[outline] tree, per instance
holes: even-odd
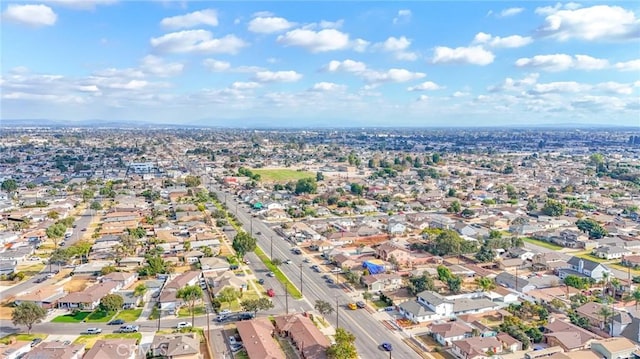
[[[205,257],[213,257],[213,251],[210,246],[206,246],[201,248],[202,252],[203,253]]]
[[[544,207],[542,209],[542,213],[548,216],[552,216],[555,217],[560,216],[564,214],[566,208],[564,204],[558,201],[552,199],[548,199],[545,203]]]
[[[282,260],[278,258],[275,258],[271,259],[271,264],[275,266],[276,267],[280,267],[278,266],[282,265]]]
[[[362,295],[364,300],[368,302],[369,301],[373,298],[373,294],[371,292],[365,291]]]
[[[191,242],[187,240],[183,244],[184,251],[187,252],[191,250]]]
[[[475,211],[471,210],[473,209],[466,208],[461,212],[461,216],[465,218],[470,218],[474,216],[475,216]]]
[[[483,263],[488,262],[490,262],[496,259],[496,252],[490,245],[488,241],[485,241],[478,252],[476,253],[475,258],[479,261]]]
[[[609,318],[613,317],[614,313],[608,306],[604,305],[595,313],[602,318],[602,324],[601,329],[605,330],[607,329],[608,321]]]
[[[479,288],[480,288],[485,292],[495,288],[495,282],[491,279],[487,277],[480,277],[475,279],[475,281]]]
[[[360,196],[362,195],[364,190],[364,186],[360,184],[356,183],[351,183],[350,188],[351,193],[355,195]]]
[[[240,303],[244,311],[253,312],[255,316],[259,310],[267,310],[271,309],[275,306],[270,299],[264,297],[257,299],[251,299],[245,300]]]
[[[56,211],[54,210],[52,210],[47,213],[47,217],[53,220],[57,220],[58,219],[60,214]]]
[[[191,285],[190,286],[186,286],[179,289],[176,293],[176,298],[182,299],[183,301],[187,302],[192,318],[192,326],[196,325],[195,324],[195,304],[203,298],[203,292],[199,285]]]
[[[315,301],[314,307],[321,315],[325,316],[331,314],[334,310],[333,306],[329,302],[319,299]]]
[[[256,239],[249,234],[242,231],[235,235],[232,246],[235,251],[238,258],[243,258],[246,253],[255,251],[256,245]]]
[[[93,201],[90,205],[90,209],[95,211],[100,210],[103,208],[101,203],[98,201]]]
[[[637,310],[640,303],[640,288],[636,288],[633,292],[626,294],[623,299],[625,301],[634,301],[635,303],[635,309]]]
[[[583,219],[579,219],[576,223],[577,228],[581,231],[589,234],[590,239],[599,239],[604,237],[608,234],[605,228],[601,226],[598,222],[592,219],[587,218]]]
[[[453,276],[450,269],[447,267],[443,265],[439,265],[437,268],[438,278],[440,281],[446,281]]]
[[[101,310],[108,313],[112,313],[117,311],[121,309],[124,305],[124,301],[123,297],[117,294],[108,294],[101,298],[99,306]]]
[[[575,275],[567,275],[564,279],[564,283],[568,286],[573,287],[580,290],[587,289],[589,288],[589,281],[584,278],[579,277]]]
[[[240,295],[239,291],[232,287],[225,287],[219,292],[218,297],[221,302],[224,302],[228,303],[229,307],[230,307],[232,301],[236,300]]]
[[[298,180],[295,186],[295,191],[294,189],[295,194],[310,193],[308,194],[316,193],[317,189],[317,183],[315,179],[316,178],[304,178]]]
[[[11,197],[11,193],[15,192],[18,188],[17,183],[14,179],[8,179],[4,181],[3,181],[0,187],[2,190],[8,193],[9,197]]]
[[[28,330],[28,334],[30,334],[33,325],[41,322],[45,319],[47,314],[45,310],[36,304],[32,302],[24,302],[15,307],[12,313],[12,323],[15,325],[25,325]]]
[[[324,174],[321,172],[316,172],[316,181],[320,181],[324,180]]]
[[[459,293],[461,291],[462,279],[461,277],[454,275],[453,276],[447,279],[446,282],[447,286],[448,286],[450,291],[455,294]]]
[[[537,210],[538,208],[538,206],[535,200],[529,200],[526,207],[527,211],[531,212]]]
[[[348,332],[343,328],[337,328],[334,338],[336,342],[328,348],[326,353],[328,358],[333,359],[354,359],[358,358],[357,351],[355,345],[355,337],[352,333]]]
[[[134,289],[134,293],[133,291],[134,296],[139,297],[143,297],[147,290],[147,287],[144,285],[146,284],[138,284]]]
[[[458,200],[454,200],[447,209],[447,212],[452,213],[457,213],[461,211],[461,205],[459,201]]]
[[[104,266],[100,271],[100,273],[103,277],[104,276],[117,271],[117,268],[113,265],[106,265],[108,266]]]
[[[186,187],[196,187],[200,185],[201,183],[200,177],[196,176],[189,175],[185,177],[185,183]]]
[[[54,250],[57,249],[58,244],[61,238],[63,238],[66,232],[67,228],[65,224],[61,223],[55,223],[48,227],[45,232],[48,238],[52,240],[54,244]]]
[[[425,273],[421,274],[423,275],[417,276],[413,276],[409,278],[408,290],[411,294],[415,295],[426,290],[435,291],[435,286],[433,280],[430,276]]]

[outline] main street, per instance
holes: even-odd
[[[280,265],[280,269],[291,281],[294,285],[299,286],[301,279],[303,283],[302,292],[306,300],[297,301],[289,300],[289,306],[290,312],[305,310],[311,310],[316,300],[321,299],[337,305],[332,314],[327,318],[332,324],[336,324],[354,334],[359,355],[363,358],[386,358],[390,355],[379,348],[382,342],[390,342],[394,347],[392,355],[398,358],[418,358],[417,354],[401,340],[397,334],[384,327],[366,310],[353,310],[345,309],[347,304],[354,301],[341,287],[335,284],[330,285],[323,279],[321,274],[311,271],[310,265],[302,262],[304,256],[291,253],[291,244],[280,237],[270,228],[260,220],[255,220],[242,206],[237,203],[236,198],[216,188],[211,188],[217,195],[219,200],[225,203],[229,212],[235,215],[248,233],[252,232],[257,239],[259,245],[269,257],[273,247],[273,258],[290,259],[293,263]],[[278,294],[284,293],[284,288],[281,284],[279,288],[274,288]]]

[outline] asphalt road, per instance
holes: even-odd
[[[338,309],[326,318],[334,325],[337,319],[340,327],[344,328],[355,335],[358,352],[361,358],[389,358],[389,353],[381,350],[379,346],[384,342],[392,343],[394,349],[392,355],[398,358],[418,358],[417,354],[396,335],[384,327],[365,310],[350,310],[345,308],[346,304],[354,300],[342,288],[335,284],[327,284],[321,273],[317,273],[311,270],[311,264],[303,263],[304,255],[296,255],[291,252],[292,245],[280,237],[270,228],[258,219],[254,219],[243,206],[239,205],[234,196],[225,193],[213,187],[221,201],[225,201],[229,211],[235,214],[247,232],[253,232],[258,241],[259,245],[268,256],[270,252],[271,241],[273,237],[273,258],[292,259],[292,264],[282,264],[279,269],[298,287],[300,282],[300,264],[302,264],[302,278],[303,286],[302,291],[306,301],[295,301],[294,308],[289,301],[290,313],[293,307],[297,312],[301,309],[310,310],[317,299],[321,299],[338,305]],[[277,294],[281,294],[282,288],[279,293],[276,289]],[[260,236],[255,234],[261,232]],[[253,256],[249,257],[254,260]]]

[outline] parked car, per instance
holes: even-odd
[[[330,278],[325,281],[329,284],[333,284],[336,282],[332,279]]]
[[[179,322],[176,326],[177,330],[178,329],[188,328],[192,326],[191,323],[187,322]]]
[[[107,323],[109,325],[121,325],[125,323],[126,322],[122,319],[117,319],[113,320]]]
[[[338,267],[334,267],[336,268],[331,269],[331,272],[336,273],[342,272],[342,269]]]
[[[243,348],[243,347],[242,343],[235,343],[237,344],[230,345],[230,348],[233,353],[237,352]]]
[[[358,307],[357,306],[355,303],[348,303],[348,308],[352,310],[357,310]]]
[[[236,336],[229,336],[228,338],[230,345],[234,345],[239,343],[238,342],[235,337]]]
[[[118,332],[123,333],[134,333],[139,331],[139,326],[137,325],[125,325],[127,326],[123,326],[118,329]]]
[[[43,341],[42,340],[41,338],[36,338],[34,339],[33,339],[30,345],[32,347],[34,347]]]
[[[91,335],[96,334],[96,335],[101,333],[102,331],[102,329],[98,328],[89,328],[83,333],[85,334],[89,334]]]
[[[224,320],[230,319],[229,316],[225,315],[218,315],[215,320],[220,323],[226,321]]]
[[[304,261],[302,262],[306,263],[310,263],[310,259],[308,258],[306,258],[302,260]]]
[[[47,276],[41,276],[43,277],[39,277],[33,281],[35,282],[33,283],[41,283],[45,281],[46,279],[47,281]]]
[[[218,314],[223,315],[228,315],[232,313],[230,309],[225,309],[218,312],[220,313]]]
[[[255,317],[254,313],[250,312],[244,312],[238,314],[238,319],[241,320],[249,320],[254,318]]]

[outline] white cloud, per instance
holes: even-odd
[[[625,62],[619,62],[615,64],[615,68],[619,70],[620,71],[640,71],[640,59],[635,59],[637,60],[633,60]]]
[[[338,84],[330,82],[318,82],[320,83],[315,83],[310,90],[312,91],[325,92],[330,92],[343,91],[347,88],[346,87],[345,85]]]
[[[414,52],[399,52],[395,54],[395,58],[399,60],[408,61],[414,61],[418,59],[418,54],[417,54]]]
[[[227,70],[231,68],[231,64],[229,62],[216,60],[214,59],[207,59],[203,60],[203,65],[209,70],[215,72],[222,72]]]
[[[393,19],[393,23],[396,24],[409,22],[411,18],[412,14],[411,10],[407,9],[402,9],[398,11],[397,16]]]
[[[532,73],[527,75],[522,79],[518,80],[508,77],[500,85],[490,86],[487,90],[490,92],[494,92],[511,91],[520,92],[525,90],[536,84],[539,77],[539,73]]]
[[[354,51],[359,52],[365,52],[368,47],[370,43],[370,42],[367,41],[359,38],[353,41],[352,41],[351,45]]]
[[[284,18],[280,17],[257,17],[252,19],[249,23],[248,30],[255,33],[262,33],[267,34],[279,32],[283,31],[295,26],[295,23],[289,21]]]
[[[257,11],[259,12],[254,12],[252,15],[252,17],[272,17],[276,15],[272,12],[268,11]]]
[[[393,36],[382,42],[377,43],[372,47],[381,51],[394,53],[395,58],[399,60],[414,61],[418,58],[417,54],[413,52],[405,51],[411,46],[411,41],[404,36],[397,38]]]
[[[169,53],[219,53],[236,54],[241,48],[246,46],[245,42],[234,35],[227,35],[221,38],[213,38],[213,35],[208,30],[186,30],[184,31],[169,33],[150,40],[151,45],[158,51]]]
[[[341,50],[347,49],[354,46],[349,39],[349,35],[334,29],[324,29],[319,31],[315,31],[307,29],[295,29],[277,37],[277,42],[285,46],[297,46],[305,48],[313,53]]]
[[[588,90],[591,86],[573,81],[566,81],[562,82],[557,82],[543,83],[535,84],[532,89],[530,93],[536,94],[559,93],[576,93]]]
[[[429,96],[427,95],[420,95],[417,99],[417,101],[422,102],[428,101],[429,100]]]
[[[321,20],[318,26],[323,29],[328,29],[330,28],[337,29],[342,27],[344,23],[344,19],[339,19],[341,20],[333,21]]]
[[[418,85],[409,87],[406,89],[409,91],[431,91],[441,89],[442,87],[435,83],[430,81],[426,81]]]
[[[595,87],[603,92],[624,95],[631,95],[633,92],[633,84],[627,84],[615,82],[608,82],[600,83]]]
[[[270,71],[259,71],[254,75],[254,80],[261,83],[280,82],[295,82],[300,80],[304,76],[294,71],[278,71],[274,72]]]
[[[231,86],[232,89],[237,90],[249,90],[258,88],[262,86],[260,83],[256,82],[234,82]]]
[[[481,32],[476,34],[473,43],[478,44],[485,44],[492,47],[499,48],[516,48],[525,46],[529,44],[533,41],[531,37],[523,37],[519,35],[513,35],[502,38],[503,37],[495,36],[495,37],[490,34]]]
[[[3,18],[8,21],[33,27],[50,26],[54,25],[57,20],[57,15],[51,8],[45,5],[20,5],[10,4],[4,12],[3,14]]]
[[[361,75],[366,81],[374,83],[381,82],[405,82],[423,78],[427,75],[420,72],[412,72],[405,69],[401,69],[393,68],[386,71],[379,71],[369,70],[361,73]]]
[[[184,65],[180,63],[169,63],[165,61],[161,58],[153,55],[148,55],[143,58],[141,62],[141,70],[149,74],[162,77],[168,77],[177,75],[181,73],[184,67]]]
[[[329,64],[324,67],[325,70],[331,72],[335,72],[339,71],[350,72],[354,73],[363,72],[367,70],[367,66],[362,62],[356,61],[348,59],[341,62],[341,61],[332,60]]]
[[[509,8],[505,9],[500,12],[499,17],[507,17],[514,16],[524,11],[524,8],[519,7],[515,7],[513,8]]]
[[[65,7],[78,10],[93,10],[96,6],[101,5],[110,5],[118,2],[118,0],[40,0],[40,2],[49,3],[53,5]]]
[[[161,20],[161,25],[167,28],[173,29],[190,28],[201,25],[218,26],[217,10],[210,9],[206,9],[204,10],[196,11],[191,13],[165,18]]]
[[[537,55],[531,58],[521,58],[515,61],[515,65],[518,67],[535,68],[551,72],[565,71],[570,69],[589,70],[597,70],[607,68],[609,65],[608,60],[595,58],[587,55],[578,55],[572,56],[565,54],[552,54],[550,55]]]
[[[454,48],[440,46],[435,48],[434,55],[432,61],[433,64],[442,63],[455,63],[470,64],[484,66],[493,62],[495,57],[493,53],[479,46],[462,47]]]
[[[547,15],[543,24],[537,31],[538,35],[564,41],[571,39],[580,39],[589,41],[606,40],[613,40],[636,39],[640,37],[640,21],[631,10],[627,10],[619,6],[597,5],[593,7],[573,9],[545,8],[540,8],[535,11],[539,14],[543,14]]]
[[[470,94],[467,92],[457,91],[453,93],[452,96],[456,98],[468,96]]]

